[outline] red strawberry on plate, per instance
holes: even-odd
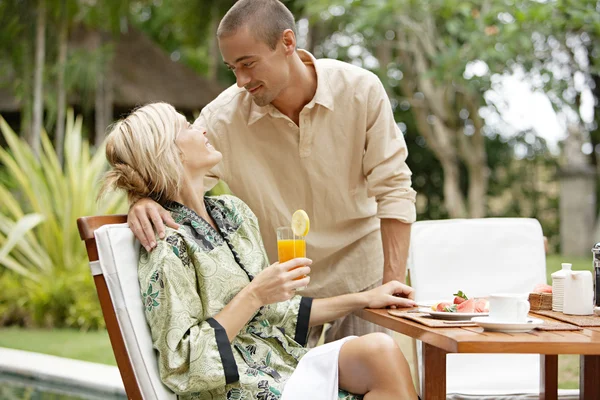
[[[485,299],[476,299],[475,304],[475,312],[480,313],[488,313],[489,311],[489,302]]]
[[[451,309],[453,309],[453,304],[448,302],[439,302],[436,307],[436,311],[441,312],[452,312]]]
[[[462,313],[474,313],[475,311],[475,300],[473,299],[468,299],[457,305],[457,312]]]
[[[454,294],[454,304],[460,304],[467,300],[468,300],[468,298],[465,293],[460,290],[458,292]]]

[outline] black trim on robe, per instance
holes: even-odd
[[[312,306],[313,299],[309,297],[302,297],[300,303],[296,331],[294,339],[296,342],[303,346],[306,346],[308,337],[310,315]]]
[[[220,323],[213,318],[206,319],[210,326],[214,329],[217,346],[221,359],[225,374],[226,384],[234,383],[239,381],[239,375],[237,365],[233,355],[233,351],[226,332]]]

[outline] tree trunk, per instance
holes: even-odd
[[[485,139],[483,135],[483,130],[484,124],[479,114],[479,103],[474,95],[465,94],[460,97],[463,98],[470,115],[470,118],[473,123],[474,131],[473,135],[469,137],[462,130],[458,132],[459,152],[461,158],[467,166],[469,181],[468,197],[469,203],[469,216],[472,218],[482,218],[486,216],[487,193],[488,185],[489,171],[485,146]]]
[[[114,42],[114,38],[105,36],[99,31],[93,31],[94,36],[92,42],[93,51],[101,52],[105,52],[101,59],[96,78],[96,85],[94,103],[94,111],[95,115],[94,128],[93,143],[96,149],[102,144],[105,138],[107,129],[113,120],[113,105],[114,101],[112,69],[114,54],[113,50],[108,48],[104,47],[107,42]]]
[[[600,163],[596,154],[597,145],[600,145],[600,74],[592,74],[592,78],[595,86],[592,90],[593,97],[595,101],[594,112],[595,129],[590,132],[591,143],[592,143],[594,150],[591,155],[591,158],[595,165],[597,177],[600,177]],[[596,219],[594,234],[594,240],[600,240],[600,214]],[[596,202],[600,201],[600,196],[597,188],[596,193]],[[598,185],[598,181],[596,181],[596,185]]]
[[[440,161],[444,174],[444,205],[448,213],[451,218],[464,218],[468,216],[465,204],[465,199],[460,187],[460,175],[459,160],[456,149],[456,145],[452,139],[456,135],[449,127],[445,126],[439,118],[435,118],[434,123],[429,125],[428,116],[430,111],[427,107],[427,102],[420,106],[413,106],[413,113],[419,131],[425,138],[428,146]],[[413,94],[408,91],[408,93],[412,98]]]
[[[393,54],[391,45],[390,41],[386,40],[381,40],[377,45],[375,51],[375,55],[379,63],[379,69],[381,78],[385,82],[388,72],[388,67],[392,61]],[[393,97],[392,91],[390,89],[389,85],[385,84],[384,85],[389,98]]]
[[[444,203],[450,218],[466,218],[467,214],[463,195],[460,188],[460,172],[457,158],[444,158],[440,160],[444,174]]]
[[[66,109],[66,99],[65,76],[68,42],[67,43],[68,33],[68,22],[66,6],[66,0],[61,0],[61,9],[60,24],[58,38],[58,55],[57,98],[57,122],[55,136],[55,149],[60,163],[62,164],[63,159],[65,127]]]
[[[414,45],[409,52],[402,50],[398,53],[404,77],[399,83],[406,98],[411,99],[413,113],[418,130],[426,140],[428,146],[440,161],[444,175],[444,205],[451,218],[464,218],[468,216],[464,197],[460,187],[460,172],[456,141],[457,133],[445,123],[449,119],[447,110],[441,113],[441,109],[448,109],[447,99],[443,94],[443,88],[426,82],[429,78],[421,76],[427,67],[427,61],[420,47]],[[414,101],[416,91],[421,91],[425,98],[421,101]],[[406,35],[398,34],[398,42],[407,41]],[[436,111],[440,111],[437,115]]]
[[[45,0],[39,0],[38,5],[36,23],[35,61],[34,74],[34,86],[33,109],[32,129],[28,141],[36,157],[40,150],[40,138],[42,126],[43,112],[43,78],[45,58],[45,40],[46,18],[46,5]]]
[[[312,54],[316,53],[315,52],[315,47],[321,43],[323,34],[323,29],[320,23],[316,21],[312,23],[309,22],[309,26],[306,41],[306,50]]]
[[[22,95],[21,99],[22,103],[21,108],[21,137],[25,140],[29,141],[32,134],[32,122],[33,100],[32,80],[34,59],[32,52],[32,46],[33,40],[27,42],[29,43],[22,43],[23,49],[21,64],[23,69],[22,77],[26,77],[22,81]]]
[[[482,166],[474,165],[467,168],[469,175],[469,187],[468,191],[469,211],[469,216],[472,218],[482,218],[486,216],[486,203],[488,181],[487,176],[487,170]]]
[[[113,123],[114,119],[114,114],[113,112],[114,104],[113,73],[112,64],[113,66],[112,59],[115,55],[112,54],[106,67],[105,72],[105,79],[104,102],[104,114],[105,118],[104,124],[104,128],[102,132],[101,139],[100,143],[102,143],[106,136],[108,126]]]
[[[95,125],[94,144],[97,146],[100,141],[99,137],[101,136],[105,128],[104,123],[105,119],[104,87],[104,83],[105,79],[103,71],[101,71],[96,78],[95,103]]]
[[[211,7],[211,17],[209,31],[209,45],[208,76],[209,79],[216,82],[218,78],[218,67],[220,64],[221,58],[218,46],[218,40],[216,34],[217,29],[219,22],[219,14],[218,3],[215,1]]]
[[[97,78],[97,85],[95,97],[95,128],[94,145],[98,148],[103,142],[106,136],[107,129],[113,120],[113,108],[114,98],[112,84],[112,71],[111,64],[110,60],[103,69]]]

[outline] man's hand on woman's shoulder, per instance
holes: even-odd
[[[152,199],[146,198],[138,201],[131,206],[128,215],[128,224],[135,236],[148,252],[156,247],[156,233],[161,240],[165,235],[165,225],[177,230],[180,226],[174,221],[170,213]]]

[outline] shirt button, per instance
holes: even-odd
[[[293,127],[295,125],[293,123],[289,122],[288,125],[289,127]]]

